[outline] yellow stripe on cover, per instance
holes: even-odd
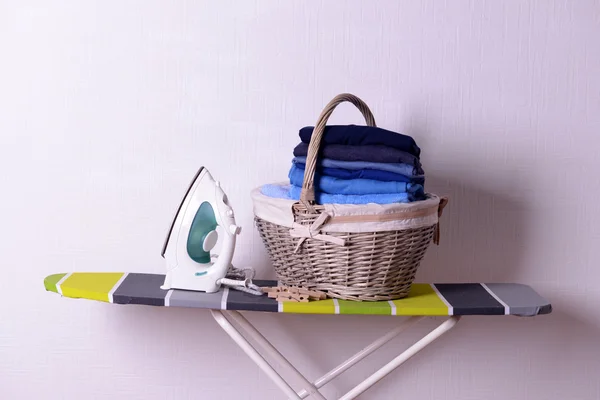
[[[396,315],[411,316],[417,315],[428,316],[445,316],[449,315],[449,310],[447,306],[429,284],[413,284],[408,296],[402,299],[391,301],[395,306]]]
[[[339,306],[339,314],[348,314],[355,315],[359,314],[366,315],[392,315],[392,309],[388,302],[382,301],[358,301],[342,300],[338,300]]]
[[[120,280],[125,273],[73,273],[59,285],[63,296],[73,298],[81,298],[106,302],[110,302],[109,293]]]
[[[335,305],[333,299],[328,299],[326,300],[314,301],[302,303],[303,302],[281,302],[282,308],[282,312],[287,313],[315,314],[335,314]]]

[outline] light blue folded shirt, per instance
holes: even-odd
[[[369,179],[341,179],[321,174],[317,172],[314,181],[315,191],[318,191],[330,194],[357,195],[376,194],[383,194],[407,192],[415,194],[422,194],[424,190],[422,185],[412,183],[392,181],[381,181]],[[302,187],[304,178],[304,170],[299,168],[294,164],[292,164],[288,176],[292,185]]]
[[[381,194],[349,195],[330,194],[319,192],[315,192],[315,200],[317,204],[365,204],[374,203],[379,204],[408,203],[419,199],[414,199],[412,194],[404,192],[399,193]],[[261,193],[266,196],[275,198],[299,201],[302,188],[294,185],[266,184],[261,187]]]
[[[401,163],[382,163],[363,161],[347,161],[324,158],[319,158],[317,161],[317,165],[329,168],[339,168],[351,170],[369,169],[382,170],[404,175],[411,177],[412,176],[418,175],[414,166],[412,165]],[[294,157],[293,163],[301,163],[306,164],[307,157]]]

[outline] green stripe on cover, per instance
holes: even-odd
[[[361,302],[342,300],[337,300],[339,307],[339,314],[366,315],[419,315],[442,316],[449,315],[449,311],[446,305],[439,297],[429,284],[413,284],[410,292],[408,296],[402,299],[392,301],[366,302]],[[335,305],[333,300],[325,301],[314,301],[307,303],[299,303],[283,302],[283,312],[288,313],[304,313],[335,314]]]
[[[63,277],[67,275],[66,273],[61,273],[63,274],[55,274],[47,276],[44,280],[44,287],[45,287],[47,291],[52,291],[50,292],[58,293],[56,285]]]

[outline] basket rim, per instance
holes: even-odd
[[[427,193],[427,199],[408,203],[377,204],[373,203],[361,205],[349,204],[325,204],[312,207],[316,212],[311,214],[314,218],[325,212],[329,218],[328,222],[322,225],[320,229],[325,232],[369,232],[401,230],[433,225],[439,223],[440,206],[446,199],[432,193]],[[269,222],[290,228],[294,228],[301,213],[305,218],[306,214],[303,210],[300,214],[297,208],[302,208],[302,204],[299,200],[273,198],[261,193],[261,186],[254,189],[251,193],[254,215]]]

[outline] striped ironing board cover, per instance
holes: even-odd
[[[106,273],[77,272],[50,275],[44,279],[44,285],[47,291],[54,292],[64,297],[86,299],[117,304],[125,304],[212,309],[310,314],[342,314],[424,316],[472,315],[503,315],[532,316],[551,313],[552,305],[527,285],[508,283],[448,283],[434,284],[414,283],[408,297],[399,300],[372,302],[360,302],[332,299],[313,301],[306,303],[278,302],[266,296],[256,296],[235,290],[225,289],[212,294],[178,290],[161,290],[165,275],[140,273]],[[254,281],[260,286],[276,286],[276,281]]]

